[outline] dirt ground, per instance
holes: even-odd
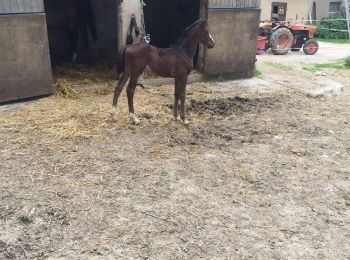
[[[136,94],[136,110],[142,122],[139,126],[130,125],[127,116],[127,105],[125,93],[121,98],[118,112],[119,122],[111,122],[109,113],[112,96],[111,91],[98,91],[80,94],[77,99],[66,99],[56,96],[20,104],[0,107],[0,259],[221,259],[350,259],[350,185],[349,174],[350,130],[350,71],[325,69],[326,76],[317,76],[300,68],[309,57],[300,54],[284,56],[259,56],[258,68],[263,74],[255,79],[191,84],[188,91],[188,109],[190,127],[171,120],[172,86],[156,87],[147,86],[147,92],[140,88]],[[343,87],[343,92],[314,99],[307,94],[312,91],[335,85]],[[287,60],[292,69],[285,70],[265,63],[269,60],[280,62],[277,57]]]
[[[295,52],[289,55],[281,56],[271,54],[267,55],[259,56],[259,61],[274,61],[284,63],[323,63],[345,58],[349,56],[350,44],[339,44],[324,42],[319,42],[319,49],[316,55],[310,56],[305,57],[304,51]]]

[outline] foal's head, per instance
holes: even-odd
[[[211,35],[208,28],[208,20],[206,19],[202,19],[201,21],[200,19],[199,25],[198,25],[200,29],[199,36],[199,42],[206,46],[208,48],[213,48],[215,44],[214,40]]]
[[[178,44],[180,44],[186,40],[196,44],[199,42],[206,46],[208,48],[213,48],[214,46],[214,41],[208,29],[208,20],[206,19],[201,19],[189,26],[183,31],[181,36],[178,41]]]

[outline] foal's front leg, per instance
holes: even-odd
[[[129,74],[126,72],[124,72],[121,78],[116,86],[115,90],[114,95],[113,101],[111,114],[112,118],[112,121],[116,121],[116,108],[120,94],[129,77]]]
[[[183,78],[179,81],[180,97],[181,105],[180,110],[181,108],[181,119],[184,123],[186,125],[190,124],[189,123],[186,119],[185,112],[185,108],[186,92],[187,78],[188,80],[187,76]]]
[[[180,120],[180,116],[178,114],[178,109],[180,97],[180,92],[179,83],[177,79],[175,79],[175,85],[174,102],[174,106],[173,111],[174,119],[179,121]]]

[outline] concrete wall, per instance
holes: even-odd
[[[209,9],[208,13],[209,19],[209,29],[216,43],[215,47],[206,51],[206,55],[204,69],[204,74],[226,74],[224,73],[236,74],[239,76],[251,76],[254,70],[256,55],[256,40],[259,22],[260,13],[260,9],[237,9],[221,10]]]
[[[48,94],[52,93],[52,77],[51,70],[48,47],[48,43],[45,14],[36,14],[34,15],[0,15],[0,51],[1,55],[0,64],[0,102]]]
[[[261,3],[261,16],[260,20],[270,20],[271,18],[271,7],[273,2],[276,2],[287,3],[287,6],[286,19],[289,20],[307,19],[308,17],[309,8],[309,4],[308,0],[283,0],[279,1],[273,0],[262,0]]]
[[[316,2],[316,19],[318,20],[329,17],[330,14],[329,11],[330,2],[339,2],[341,1],[342,3],[341,7],[344,8],[344,2],[343,0],[309,0],[309,7],[310,13],[312,12],[312,8],[313,2]]]
[[[119,49],[123,48],[124,47],[126,43],[126,39],[130,22],[130,21],[132,14],[136,15],[138,25],[141,26],[141,5],[140,0],[120,0],[119,12],[118,29],[119,27],[118,34],[118,45]]]
[[[319,20],[326,17],[330,16],[329,9],[330,2],[342,2],[342,7],[344,7],[344,0],[279,0],[262,0],[261,3],[262,12],[261,13],[261,20],[271,20],[271,8],[272,2],[276,2],[287,3],[287,20],[290,19],[296,20],[311,19],[312,9],[313,2],[316,2],[316,19]]]

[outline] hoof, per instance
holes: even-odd
[[[140,120],[133,114],[131,112],[129,116],[131,123],[136,125],[140,124]]]
[[[176,116],[175,114],[173,118],[175,121],[181,121],[181,119],[180,115]]]
[[[113,122],[117,121],[116,116],[116,108],[114,107],[112,107],[111,116]]]
[[[133,122],[135,125],[139,125],[140,124],[140,120],[136,118],[133,120]]]
[[[112,122],[116,122],[117,121],[116,114],[112,114],[111,112],[111,116]]]

